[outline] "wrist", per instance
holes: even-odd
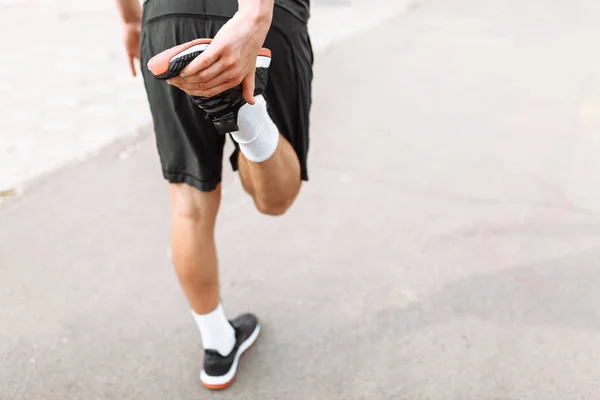
[[[141,15],[139,18],[135,17],[124,19],[122,21],[124,26],[139,26],[141,23]]]

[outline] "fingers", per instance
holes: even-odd
[[[174,78],[167,82],[184,90],[196,90],[205,91],[210,90],[223,84],[229,82],[233,82],[233,87],[240,84],[241,80],[237,78],[238,74],[231,72],[224,72],[207,82],[200,81],[194,80],[182,80]]]
[[[191,81],[177,77],[168,80],[168,83],[179,88],[190,95],[195,96],[210,97],[237,86],[241,83],[244,99],[250,104],[255,104],[254,96],[255,84],[255,70],[253,70],[240,82],[237,72],[226,72],[219,75],[207,82],[201,82]]]
[[[250,104],[254,104],[255,76],[255,69],[251,69],[249,73],[244,77],[242,68],[234,65],[229,65],[225,59],[220,59],[204,70],[194,75],[183,78],[180,76],[168,80],[168,83],[185,91],[190,95],[207,97],[211,97],[221,92],[242,84],[243,95],[245,100]]]
[[[196,74],[186,77],[179,76],[172,78],[168,83],[179,85],[195,85],[199,83],[204,84],[202,88],[210,88],[222,83],[230,79],[223,77],[219,80],[215,79],[221,75],[224,68],[222,59],[220,59],[206,69],[202,70]]]
[[[242,82],[243,96],[247,103],[254,105],[255,103],[254,97],[255,85],[255,69],[252,69],[248,75],[244,79]]]
[[[138,76],[137,75],[135,67],[134,60],[135,57],[130,55],[129,57],[128,55],[129,64],[131,72],[133,76],[134,77]]]
[[[217,86],[208,89],[186,89],[180,88],[188,94],[192,96],[207,97],[212,97],[234,87],[240,84],[235,81],[228,81]],[[178,85],[173,85],[178,87]]]
[[[239,81],[227,78],[226,76],[220,76],[225,74],[218,75],[218,82],[214,80],[208,83],[199,82],[195,83],[183,82],[185,83],[176,83],[169,79],[168,83],[179,88],[189,94],[194,96],[211,97],[224,91],[239,85]]]
[[[208,49],[203,52],[191,62],[181,71],[179,75],[184,78],[188,76],[196,74],[201,71],[205,70],[215,63],[220,58],[221,54],[221,48],[213,46],[209,46]]]
[[[175,78],[168,80],[168,83],[181,89],[187,92],[188,94],[196,96],[210,97],[237,86],[241,83],[241,79],[237,77],[240,75],[236,70],[223,72],[207,82],[198,81],[195,76],[186,78],[175,77]]]

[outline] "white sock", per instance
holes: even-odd
[[[204,350],[208,349],[216,351],[223,356],[229,355],[235,345],[235,331],[229,322],[226,317],[221,302],[216,309],[207,314],[200,315],[192,311],[192,314],[201,334]]]
[[[239,131],[231,133],[233,138],[239,145],[240,150],[246,157],[249,160],[253,162],[261,162],[265,161],[271,157],[277,148],[279,137],[279,131],[267,112],[267,105],[263,95],[255,96],[255,105],[246,104],[241,107],[238,113],[238,122]]]

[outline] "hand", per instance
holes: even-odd
[[[132,23],[125,23],[123,26],[123,31],[124,37],[123,37],[125,49],[127,54],[132,75],[135,77],[137,75],[135,66],[134,61],[136,58],[139,62],[140,54],[140,46],[141,22],[134,22]]]
[[[271,23],[272,13],[272,8],[268,14],[260,17],[247,15],[239,11],[220,29],[211,43],[205,51],[182,70],[179,76],[172,79],[168,82],[194,96],[210,97],[241,84],[244,98],[249,104],[254,104],[255,75],[257,55],[263,44]]]

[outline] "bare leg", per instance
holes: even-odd
[[[301,183],[299,160],[294,150],[288,141],[281,134],[274,154],[264,162],[257,163],[250,161],[240,152],[238,161],[241,180],[244,188],[253,198],[257,209],[263,213],[270,215],[282,215],[293,203],[300,189]]]
[[[214,236],[215,223],[221,197],[221,185],[211,192],[203,192],[185,184],[169,184],[172,213],[172,250],[174,266],[182,287],[192,309],[198,314],[205,314],[214,310],[219,302],[219,288],[217,258]]]

